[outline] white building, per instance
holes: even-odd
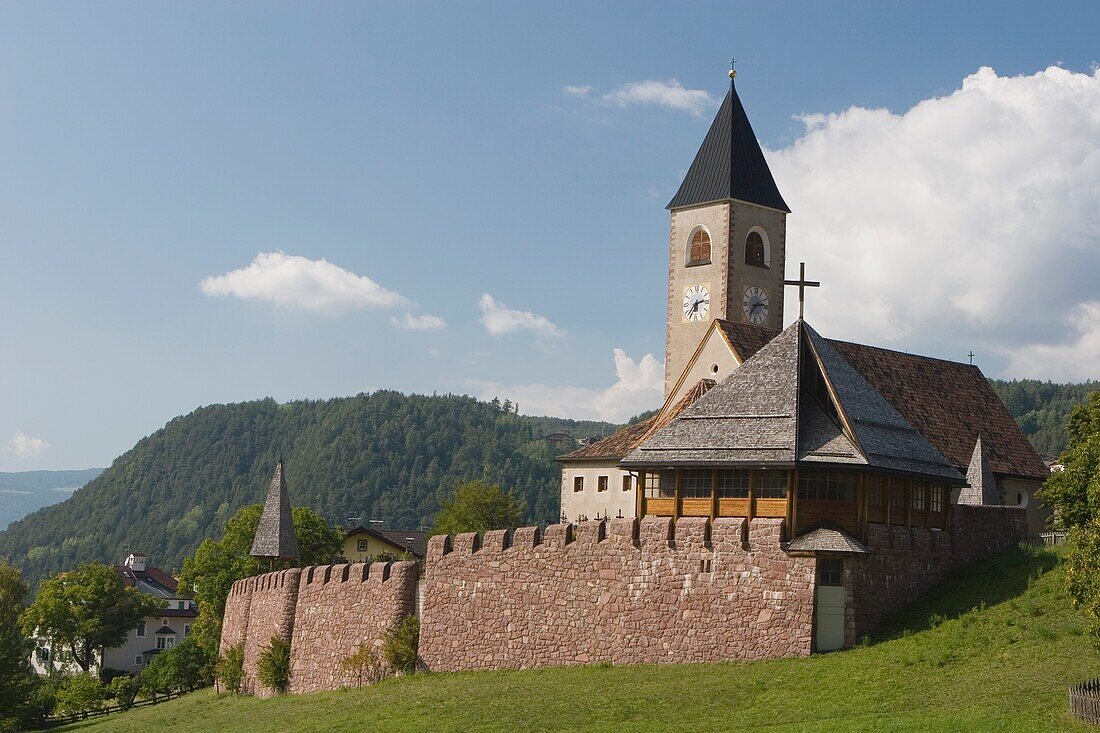
[[[147,617],[130,631],[123,645],[99,651],[97,667],[132,672],[139,671],[161,652],[172,647],[191,632],[191,626],[197,616],[195,601],[179,596],[177,580],[160,569],[146,564],[146,555],[132,552],[118,568],[125,584],[143,593],[163,599],[165,607],[156,615]],[[34,671],[41,675],[49,674],[51,666],[54,670],[80,671],[68,649],[53,649],[49,638],[38,637],[31,661]]]

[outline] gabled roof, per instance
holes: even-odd
[[[619,460],[690,406],[716,384],[715,380],[701,379],[676,403],[664,406],[657,414],[621,429],[609,437],[595,443],[559,457],[558,461],[567,462],[589,460]]]
[[[137,571],[126,565],[120,565],[115,568],[121,576],[125,585],[136,588],[141,592],[167,599],[177,599],[178,581],[170,575],[159,568],[147,565],[144,570]]]
[[[627,456],[622,465],[722,465],[751,463],[780,464],[864,465],[886,471],[934,477],[960,484],[963,476],[827,342],[803,321],[798,321],[758,351],[727,378]]]
[[[969,485],[961,490],[957,503],[972,505],[1001,505],[1001,498],[989,462],[988,451],[980,435],[976,442],[966,477]]]
[[[372,537],[379,541],[395,546],[419,558],[426,557],[427,533],[416,531],[375,530],[364,526],[359,526],[346,531],[345,538],[363,535]]]
[[[715,326],[719,328],[741,362],[750,358],[766,344],[778,335],[780,331],[722,319],[714,319]]]
[[[292,517],[285,478],[283,460],[279,458],[269,489],[250,554],[255,557],[261,557],[283,559],[296,559],[299,555],[299,549]]]
[[[790,213],[776,185],[731,79],[730,90],[723,102],[678,191],[666,208],[675,209],[717,201],[738,200]]]
[[[991,468],[996,475],[1045,480],[1050,472],[977,366],[849,342],[826,339],[922,436],[961,471],[969,466],[975,443],[980,433],[987,449]],[[755,353],[762,339],[769,341],[779,335],[777,331],[726,321],[717,321],[737,354]]]

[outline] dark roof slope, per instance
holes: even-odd
[[[825,523],[793,539],[787,547],[787,552],[836,553],[870,554],[868,548],[842,529],[831,523]]]
[[[1047,468],[978,367],[971,365],[848,342],[825,339],[930,443],[960,471],[967,470],[979,433],[988,451],[990,465],[994,474],[1044,480],[1050,475]],[[762,339],[770,340],[780,332],[726,321],[719,321],[724,333],[739,355],[755,353]]]
[[[1049,477],[1049,471],[1019,426],[994,392],[989,382],[976,366],[846,342],[832,342],[850,363],[931,443],[958,468],[965,471],[969,465],[979,433],[988,449],[990,466],[995,474],[1043,480]]]
[[[722,319],[715,319],[717,325],[722,331],[742,362],[750,358],[766,344],[778,335],[780,331]]]
[[[123,580],[124,584],[131,587],[135,587],[142,592],[164,598],[177,598],[178,581],[170,575],[159,568],[147,565],[144,570],[137,571],[126,565],[115,566]]]
[[[283,559],[296,559],[299,555],[299,549],[292,517],[285,478],[283,460],[279,458],[269,489],[250,554],[255,557],[263,557]]]
[[[803,321],[798,321],[757,352],[723,381],[625,458],[623,465],[722,465],[751,463],[868,465],[887,471],[935,477],[961,484],[964,477],[830,345]]]
[[[790,212],[777,187],[741,102],[731,81],[730,90],[722,104],[677,193],[666,207],[670,210],[705,203],[734,199],[783,211]]]

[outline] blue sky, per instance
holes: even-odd
[[[1100,9],[1095,3],[768,3],[378,4],[268,3],[6,3],[0,12],[0,470],[101,466],[173,417],[208,403],[347,395],[380,388],[511,396],[526,411],[619,419],[656,401],[652,378],[663,356],[668,201],[692,159],[727,83],[728,57],[738,57],[738,89],[790,207],[790,256],[822,274],[821,306],[806,315],[822,333],[959,359],[972,347],[989,375],[1085,378],[1077,366],[1100,342],[1090,324],[1100,305],[1094,286],[1100,225],[1087,203],[1100,189],[1095,65]],[[947,255],[953,269],[942,322],[891,280],[890,272],[935,272],[945,257],[896,231],[912,218],[924,242],[960,238]],[[1011,247],[1032,224],[986,236],[1011,218],[989,201],[1014,196],[1013,213],[1027,209],[1038,180],[1048,180],[1035,206],[1048,240],[1068,241],[1072,253],[1031,266]],[[879,202],[875,175],[907,168],[891,156],[911,147],[912,176],[945,197],[936,160],[967,161],[946,198]],[[271,300],[280,272],[260,263],[261,283],[207,279],[246,269],[262,253],[281,253],[298,293],[282,304]],[[1012,315],[1021,284],[1059,298]],[[850,245],[865,255],[850,278],[837,252]],[[994,212],[980,233],[962,233],[975,210]],[[860,199],[889,220],[854,223]],[[1033,180],[1036,167],[1061,155],[1068,162]],[[648,98],[630,84],[660,83]],[[336,300],[308,300],[330,286]]]

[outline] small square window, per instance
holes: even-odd
[[[832,558],[821,558],[818,562],[819,585],[828,586],[839,586],[843,585],[843,564],[841,560]]]
[[[608,476],[598,476],[598,484],[597,488],[598,492],[606,492],[608,489]]]
[[[135,657],[135,666],[140,666],[142,665],[143,657],[139,655]]]
[[[583,477],[579,476],[574,478],[574,483],[573,488],[574,492],[582,492],[584,485],[584,481]]]
[[[631,476],[629,474],[622,476],[622,491],[630,491],[632,487]]]
[[[136,634],[137,637],[146,637],[146,625],[144,621],[138,623]]]
[[[360,552],[365,552],[367,549],[367,544],[368,544],[366,540],[359,540],[357,543],[357,550]]]

